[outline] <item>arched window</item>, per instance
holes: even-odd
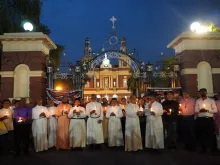
[[[213,93],[213,87],[212,70],[210,64],[204,61],[202,62],[200,62],[197,66],[197,77],[198,85],[198,89],[204,88],[208,89],[207,90],[208,95],[212,95]]]
[[[29,73],[30,71],[28,66],[24,64],[21,64],[17,66],[14,71],[14,98],[25,98],[29,97]]]

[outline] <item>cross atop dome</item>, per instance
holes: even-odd
[[[113,24],[112,28],[115,29],[115,23],[117,20],[113,15],[112,18],[110,20]]]

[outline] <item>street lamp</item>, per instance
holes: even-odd
[[[23,25],[24,30],[27,31],[33,31],[34,28],[32,23],[28,22],[25,22]]]
[[[210,32],[212,31],[210,26],[204,25],[200,24],[202,23],[197,22],[193,22],[190,27],[191,31],[197,33],[201,34],[205,33]]]

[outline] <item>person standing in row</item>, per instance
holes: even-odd
[[[12,153],[14,149],[14,129],[13,120],[12,115],[13,117],[13,111],[10,107],[10,100],[8,99],[4,99],[2,103],[3,103],[3,107],[0,111],[0,118],[5,118],[1,121],[3,121],[6,127],[8,132],[7,137],[8,148],[7,149],[9,153]]]
[[[168,92],[167,96],[167,100],[165,100],[162,104],[164,112],[162,117],[163,117],[164,134],[165,133],[167,133],[166,144],[169,149],[174,149],[178,146],[176,146],[177,140],[177,125],[179,110],[179,103],[177,101],[173,100],[174,98],[174,93],[172,92]]]
[[[141,150],[143,149],[142,145],[142,141],[140,128],[139,115],[143,114],[141,113],[144,113],[139,111],[139,107],[136,103],[136,97],[134,96],[130,96],[130,102],[126,107],[125,112],[126,110],[126,117],[125,134],[125,151],[134,151]]]
[[[22,148],[24,150],[22,151],[26,154],[30,153],[29,152],[29,147],[30,129],[31,131],[30,127],[32,119],[32,112],[31,108],[27,107],[26,104],[26,100],[23,98],[22,98],[18,107],[14,109],[14,114],[15,126],[14,124],[15,132],[15,140],[16,156],[19,156]]]
[[[156,100],[156,94],[153,93],[149,95],[149,99],[150,103],[149,102],[146,114],[147,118],[146,126],[145,143],[145,147],[157,150],[158,149],[164,149],[164,141],[163,126],[162,119],[161,117],[163,113],[163,109],[162,105],[158,102]]]
[[[48,146],[49,148],[56,147],[56,143],[57,129],[57,118],[55,114],[56,112],[56,107],[54,106],[54,102],[51,100],[49,100],[47,101],[49,106],[48,108],[49,116],[50,114],[48,121]]]
[[[69,131],[70,147],[73,148],[84,148],[86,145],[86,128],[85,119],[86,115],[85,108],[80,106],[80,101],[79,99],[75,99],[74,102],[74,107],[71,108],[69,113],[68,116],[71,120],[70,122]]]
[[[34,141],[35,151],[38,152],[46,150],[48,150],[48,146],[47,131],[48,131],[47,126],[47,118],[49,117],[49,113],[46,107],[42,106],[42,99],[40,99],[37,101],[37,105],[33,108],[32,113],[32,117],[33,121],[32,126],[32,130]]]
[[[183,133],[183,138],[185,146],[185,149],[190,150],[194,150],[196,146],[195,133],[195,113],[195,99],[191,98],[188,93],[184,91],[183,93],[183,97],[179,102],[179,109],[181,113],[181,125]]]
[[[200,89],[201,98],[196,101],[195,112],[198,113],[198,117],[196,121],[196,126],[198,138],[199,141],[201,146],[201,153],[203,153],[207,152],[207,148],[213,149],[211,150],[214,151],[214,147],[216,139],[215,134],[215,129],[213,117],[214,113],[217,113],[217,108],[214,100],[207,97],[207,91],[204,87],[203,89]]]
[[[70,119],[68,117],[69,112],[72,107],[69,103],[68,105],[68,97],[66,96],[64,96],[62,102],[56,109],[56,116],[58,117],[57,132],[57,142],[56,146],[57,150],[62,149],[69,149],[69,127]]]
[[[108,101],[106,98],[103,98],[102,101],[103,117],[103,122],[102,120],[103,130],[104,142],[107,143],[108,143],[108,119],[106,118],[106,114],[109,106]]]
[[[86,113],[88,117],[87,124],[87,145],[95,145],[99,147],[101,147],[100,144],[104,143],[103,130],[102,122],[103,118],[103,112],[101,103],[97,102],[97,98],[95,94],[92,94],[91,97],[91,102],[86,105]]]
[[[219,92],[218,95],[219,100],[216,101],[217,111],[217,112],[215,115],[216,131],[217,146],[218,150],[220,150],[220,94]]]
[[[121,121],[122,127],[122,131],[124,140],[125,142],[125,126],[126,118],[126,114],[125,110],[127,105],[127,101],[126,98],[122,98],[121,101],[120,108],[121,106],[123,116],[122,116]]]
[[[110,105],[107,111],[106,117],[109,118],[108,129],[108,146],[111,147],[116,147],[123,146],[124,144],[123,136],[122,131],[121,122],[120,118],[123,116],[121,108],[117,105],[117,99],[114,99],[114,97],[111,101],[111,107]]]

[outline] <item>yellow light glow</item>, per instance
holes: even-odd
[[[195,32],[200,34],[203,33],[211,32],[211,30],[210,26],[203,25],[198,22],[195,22],[191,24],[190,28],[192,32]]]
[[[55,89],[55,90],[60,91],[62,90],[62,87],[61,86],[57,86]]]

